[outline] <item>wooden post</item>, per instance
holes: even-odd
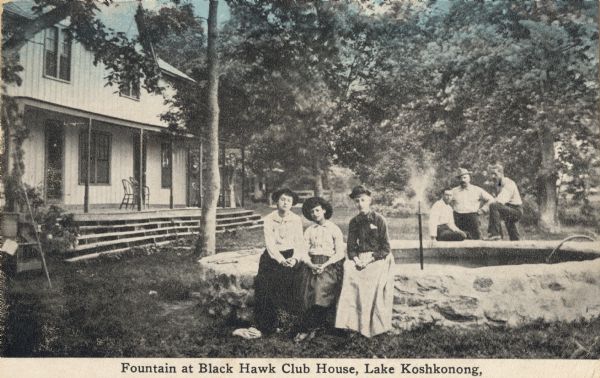
[[[93,119],[89,118],[87,127],[86,148],[86,173],[85,178],[84,201],[84,213],[89,213],[89,190],[90,180],[91,158],[91,144],[92,124],[92,120]]]
[[[142,211],[143,193],[144,187],[143,189],[144,184],[142,178],[143,180],[143,129],[140,129],[139,150],[139,168],[138,187],[138,211]]]
[[[4,116],[5,120],[0,126],[3,130],[4,155],[2,163],[3,167],[2,175],[3,179],[11,174],[11,133],[11,128],[8,124],[8,114],[4,108]],[[4,187],[4,193],[5,204],[4,202],[5,209],[2,209],[10,212],[14,211],[15,203],[11,200],[9,204],[8,198],[14,197],[10,195],[7,198],[6,193],[6,187]]]
[[[421,203],[422,202],[418,201],[418,214],[417,212],[418,220],[419,242],[419,251],[420,269],[423,270],[424,266],[423,249],[423,245],[422,224]]]
[[[174,207],[173,187],[174,187],[173,177],[174,177],[173,173],[174,167],[174,161],[173,156],[174,158],[173,147],[173,137],[171,134],[170,139],[170,157],[169,155],[170,163],[170,197],[169,199],[170,209],[173,209]]]
[[[226,196],[225,189],[224,181],[225,167],[225,160],[226,156],[225,151],[225,145],[224,145],[222,146],[221,147],[221,161],[222,159],[221,166],[221,192],[222,204],[222,208],[226,208],[226,203],[225,194]]]
[[[242,188],[241,201],[241,205],[243,208],[245,204],[246,186],[245,179],[246,181],[245,164],[245,149],[243,145],[241,148],[241,155],[242,175]]]
[[[204,191],[203,188],[203,142],[201,139],[200,143],[199,162],[199,192],[198,207],[200,208],[202,207]]]

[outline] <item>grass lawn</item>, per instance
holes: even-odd
[[[3,356],[176,357],[383,357],[392,358],[422,357],[445,358],[461,357],[516,358],[598,358],[600,354],[600,318],[588,322],[566,323],[538,323],[515,329],[456,330],[438,327],[426,327],[393,335],[384,335],[369,339],[353,334],[325,334],[306,343],[294,344],[288,333],[257,340],[244,340],[230,335],[236,325],[209,316],[200,305],[195,293],[200,287],[196,259],[190,247],[193,242],[183,240],[171,246],[136,250],[116,257],[107,257],[69,265],[56,258],[48,259],[53,288],[48,290],[44,275],[38,275],[13,279],[6,278],[4,297],[6,307],[0,313],[4,318],[5,328],[1,342]],[[262,231],[254,230],[218,235],[219,250],[229,250],[262,246]],[[390,227],[391,238],[411,238],[416,236],[416,219],[391,219]],[[337,211],[334,220],[346,230],[349,213]],[[578,344],[589,350],[577,353]]]

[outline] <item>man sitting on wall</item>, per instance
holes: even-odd
[[[504,221],[509,235],[510,240],[520,240],[519,233],[516,225],[523,215],[522,206],[522,200],[518,189],[514,181],[504,176],[504,167],[498,163],[490,167],[490,173],[495,185],[497,196],[496,194],[495,202],[490,204],[489,228],[488,229],[489,235],[488,240],[497,240],[502,239],[502,232],[501,221]]]
[[[452,201],[453,196],[451,187],[443,190],[441,199],[434,203],[430,211],[429,218],[429,231],[432,240],[443,241],[461,241],[467,238],[467,234],[456,226],[454,221],[453,210],[450,205]]]

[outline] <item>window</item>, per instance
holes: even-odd
[[[170,188],[171,186],[172,157],[171,150],[171,144],[167,142],[161,144],[161,184],[162,188]]]
[[[110,167],[111,145],[111,139],[109,134],[93,131],[92,130],[91,139],[90,164],[90,184],[110,184]],[[79,148],[79,180],[80,184],[85,184],[87,166],[86,162],[87,150],[87,132],[80,133]]]
[[[120,89],[119,93],[121,96],[139,100],[140,96],[140,87],[139,83],[135,84],[134,84],[130,82],[122,89]]]
[[[44,59],[44,72],[45,76],[55,78],[66,81],[70,81],[71,61],[71,38],[69,34],[66,30],[56,27],[52,27],[47,29],[46,28],[44,48],[45,52]]]

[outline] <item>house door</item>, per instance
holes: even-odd
[[[54,120],[47,120],[45,127],[45,155],[46,159],[44,183],[46,197],[46,201],[51,203],[61,202],[63,198],[63,178],[64,156],[64,127],[62,123]]]
[[[202,203],[202,190],[201,149],[188,149],[188,175],[187,173],[188,180],[188,206],[201,207]]]

